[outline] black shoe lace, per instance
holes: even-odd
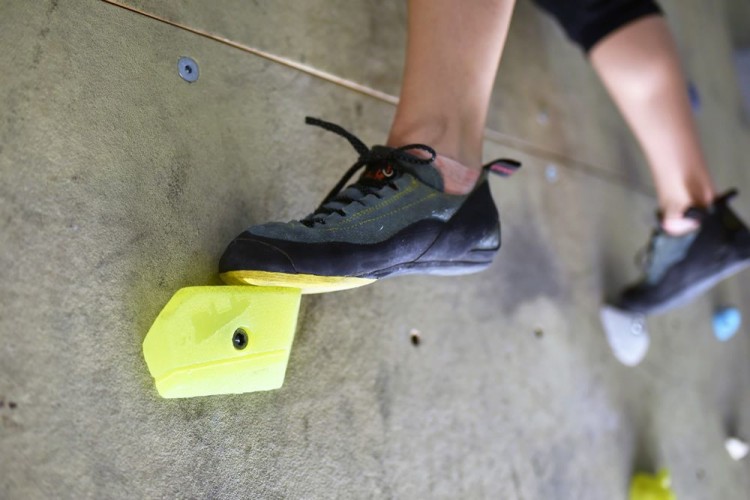
[[[338,213],[342,216],[346,215],[342,207],[355,202],[365,205],[362,200],[366,195],[372,194],[381,199],[380,191],[385,185],[397,190],[398,186],[394,182],[401,169],[398,162],[416,165],[425,165],[431,163],[436,157],[435,149],[423,144],[411,144],[391,149],[380,149],[370,148],[354,135],[338,125],[311,117],[305,117],[306,124],[317,126],[346,138],[359,155],[358,159],[349,169],[324,199],[316,210],[300,221],[310,227],[317,223],[325,224],[325,218],[332,213]],[[355,198],[351,197],[341,192],[356,172],[363,167],[377,171],[382,170],[382,181],[375,178],[362,177],[355,183],[348,187],[347,191],[352,188],[362,196]],[[420,158],[405,152],[414,149],[425,151],[430,154],[430,158]]]

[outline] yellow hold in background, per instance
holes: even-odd
[[[159,393],[164,398],[175,398],[250,392],[276,389],[282,386],[295,331],[301,295],[300,289],[288,288],[241,286],[185,287],[176,292],[160,313],[147,334],[143,344],[144,356]]]
[[[671,479],[670,474],[667,469],[662,469],[655,475],[643,473],[636,473],[631,481],[630,494],[629,500],[676,500],[676,496],[671,489]]]

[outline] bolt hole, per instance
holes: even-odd
[[[244,349],[248,344],[248,336],[244,329],[239,328],[235,330],[233,335],[232,342],[235,349],[240,350]]]
[[[419,346],[421,342],[421,333],[420,331],[416,329],[412,329],[410,332],[410,338],[412,345],[417,346]]]
[[[534,330],[534,334],[536,338],[541,339],[544,335],[544,333],[542,329],[541,328],[537,328]]]

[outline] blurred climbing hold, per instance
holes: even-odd
[[[738,438],[734,437],[726,438],[725,447],[727,451],[733,460],[737,461],[741,460],[747,456],[750,450],[750,446],[745,442]]]
[[[736,307],[725,307],[717,310],[714,315],[712,321],[714,334],[718,341],[726,341],[732,338],[736,333],[741,325],[741,313]]]
[[[676,496],[671,489],[671,479],[668,470],[662,469],[655,475],[644,473],[637,473],[633,478],[631,483],[629,500],[676,500]]]
[[[699,92],[695,84],[691,80],[688,84],[688,94],[692,110],[696,114],[700,113],[701,107],[701,100]]]

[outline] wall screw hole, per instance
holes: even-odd
[[[419,346],[421,342],[421,333],[419,330],[415,329],[411,329],[410,332],[410,338],[412,345],[417,346]]]

